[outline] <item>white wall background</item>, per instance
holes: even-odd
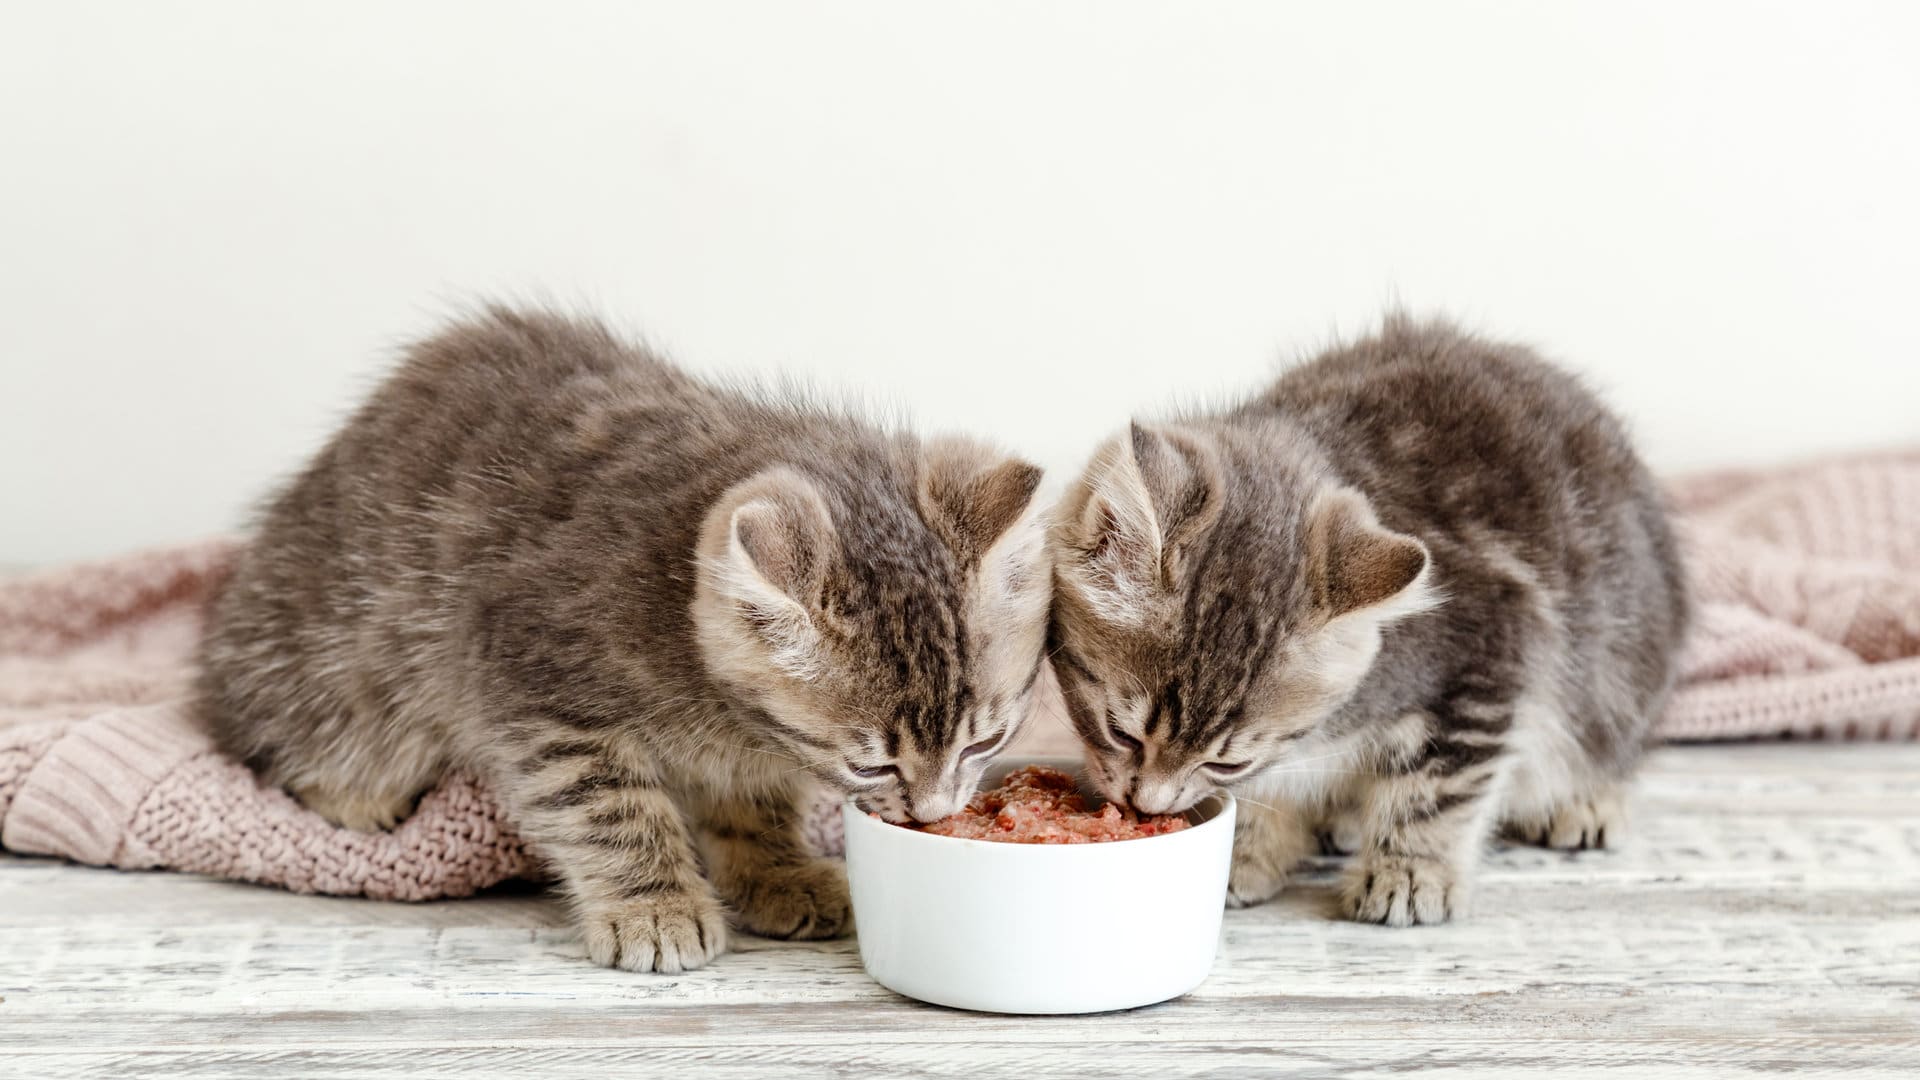
[[[799,371],[906,407],[927,426],[982,429],[1063,470],[1132,410],[1260,381],[1276,359],[1367,323],[1392,300],[1528,339],[1597,377],[1663,467],[1757,460],[1920,436],[1920,5],[1901,3],[912,4],[240,3],[9,3],[0,10],[0,563],[45,562],[220,531],[317,444],[403,339],[473,295],[539,295],[597,305],[700,369]]]

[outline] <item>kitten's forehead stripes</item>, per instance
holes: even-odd
[[[872,670],[890,672],[897,693],[888,716],[882,716],[889,755],[898,756],[904,737],[923,750],[941,750],[957,736],[975,703],[963,594],[969,578],[950,553],[940,549],[932,536],[907,521],[873,523],[868,534],[894,549],[885,556],[847,567],[845,586],[857,608],[870,616],[858,645],[868,651]]]
[[[902,701],[902,720],[916,741],[926,749],[940,748],[950,741],[974,705],[965,637],[957,619],[949,612],[945,619],[927,619],[922,633],[914,634],[914,627],[902,625],[903,639],[897,643],[915,664]],[[933,634],[936,626],[945,634]]]
[[[1183,718],[1182,679],[1177,674],[1165,682],[1145,718],[1143,726],[1145,734],[1152,736],[1157,735],[1164,724],[1170,736],[1181,730]]]
[[[1203,746],[1231,731],[1257,676],[1269,662],[1282,637],[1283,621],[1271,612],[1288,609],[1301,587],[1291,567],[1263,566],[1257,555],[1274,550],[1274,541],[1231,507],[1199,545],[1173,641],[1180,667],[1164,684],[1147,723],[1154,734],[1164,722],[1166,739],[1194,747]]]

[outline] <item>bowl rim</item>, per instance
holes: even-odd
[[[1190,813],[1214,803],[1207,817],[1180,831],[1152,836],[1100,842],[1059,844],[1037,843],[1016,843],[940,835],[907,828],[873,816],[855,804],[853,794],[842,800],[843,818],[849,828],[855,820],[903,836],[916,837],[923,841],[970,845],[976,848],[1004,851],[1089,852],[1097,850],[1132,850],[1141,844],[1160,841],[1174,841],[1199,834],[1237,816],[1229,813],[1237,804],[1232,791],[1219,787],[1182,813]],[[1039,756],[1008,763],[1009,770],[1030,765],[1041,765],[1061,769],[1084,779],[1084,770],[1078,759],[1055,756]],[[1003,762],[996,761],[993,767],[998,768]]]

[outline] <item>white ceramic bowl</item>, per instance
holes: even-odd
[[[1187,812],[1195,826],[1177,833],[1125,841],[1068,845],[1032,845],[956,839],[898,827],[873,818],[850,803],[844,807],[846,858],[861,956],[867,971],[879,983],[911,998],[964,1009],[1008,1013],[1065,1014],[1125,1009],[1160,1002],[1189,992],[1205,979],[1215,958],[1231,858],[1235,805],[1231,795],[1221,792]],[[992,786],[1020,763],[1005,762],[990,768],[983,786]],[[1039,762],[1079,775],[1077,762],[1044,759]]]

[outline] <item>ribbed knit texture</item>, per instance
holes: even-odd
[[[426,795],[413,815],[392,833],[365,834],[334,828],[278,790],[262,788],[244,767],[219,755],[182,708],[201,605],[230,563],[236,542],[221,540],[55,570],[0,584],[0,848],[128,869],[170,868],[323,893],[412,900],[465,895],[512,877],[539,877],[543,870],[484,789],[469,777],[453,777]],[[1789,737],[1920,738],[1920,450],[1765,470],[1729,471],[1682,478],[1671,485],[1698,607],[1698,623],[1683,660],[1682,685],[1658,728],[1669,739]],[[808,817],[809,837],[823,853],[839,849],[839,820],[832,800],[823,799]],[[1033,731],[1022,752],[1071,752],[1071,737],[1059,728]]]
[[[117,709],[72,725],[47,748],[14,798],[0,831],[0,846],[22,853],[62,855],[90,864],[117,864],[127,836],[124,826],[156,785],[176,772],[185,760],[209,751],[205,736],[176,727],[167,715],[154,722],[153,711],[170,712],[165,706]]]
[[[1670,486],[1680,518],[1688,568],[1700,610],[1683,664],[1683,685],[1662,720],[1660,731],[1671,739],[1722,739],[1770,735],[1905,739],[1920,738],[1920,451],[1910,450],[1817,462],[1782,469],[1726,471],[1682,478]]]

